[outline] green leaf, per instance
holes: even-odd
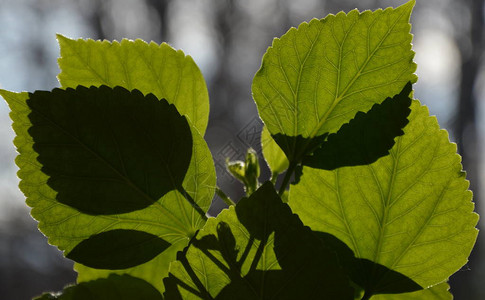
[[[327,138],[328,134],[327,133],[311,138],[305,138],[301,135],[296,136],[292,136],[284,135],[279,133],[272,136],[274,140],[279,146],[285,154],[290,163],[291,168],[291,164],[300,163],[303,157],[310,155],[324,143]]]
[[[382,265],[363,258],[356,258],[354,252],[343,242],[336,237],[328,233],[313,231],[326,246],[335,251],[341,266],[345,269],[355,285],[358,286],[359,294],[361,290],[372,291],[372,294],[383,294],[390,293],[395,294],[416,291],[424,288],[414,281],[401,273],[394,271]]]
[[[306,168],[299,184],[290,190],[289,204],[306,225],[310,226],[313,230],[330,234],[345,243],[358,258],[368,260],[405,276],[424,288],[444,281],[452,274],[465,264],[476,240],[478,215],[473,212],[472,193],[467,190],[469,185],[461,166],[460,156],[456,154],[456,145],[449,142],[447,132],[439,129],[436,118],[429,116],[428,110],[417,101],[413,101],[408,125],[404,129],[404,135],[396,138],[396,142],[389,155],[381,158],[372,164],[364,166],[345,167],[330,171]],[[355,264],[354,269],[349,271],[354,282],[364,282],[367,293],[375,294],[386,289],[392,282],[387,276],[388,272],[381,272],[374,267],[369,270],[364,264]]]
[[[410,112],[411,99],[409,96],[413,87],[408,83],[399,94],[392,98],[388,98],[383,102],[379,104],[375,104],[367,113],[359,112],[356,115],[349,123],[343,125],[336,133],[329,135],[326,141],[310,155],[303,158],[303,165],[321,169],[332,170],[340,167],[349,166],[364,165],[372,163],[381,157],[388,155],[390,150],[394,144],[394,139],[404,133],[402,130],[408,122],[407,118]]]
[[[263,154],[268,166],[273,174],[279,174],[283,172],[288,168],[289,164],[288,160],[285,155],[285,154],[271,136],[266,126],[264,126],[262,130],[261,137],[261,141]]]
[[[353,299],[353,291],[333,252],[329,251],[311,231],[301,223],[298,217],[292,213],[287,204],[282,203],[271,183],[267,182],[248,198],[244,198],[234,207],[224,210],[215,218],[211,218],[190,245],[184,252],[179,254],[178,261],[171,263],[170,276],[164,280],[167,289],[164,295],[168,299],[335,299]]]
[[[124,269],[139,265],[151,260],[159,254],[168,248],[171,244],[156,236],[146,232],[134,230],[116,229],[96,234],[84,240],[68,253],[66,257],[75,261],[94,268],[105,269]]]
[[[32,127],[29,116],[32,112],[27,103],[29,93],[16,93],[0,90],[0,95],[4,97],[12,111],[10,115],[13,121],[13,126],[16,136],[14,143],[19,154],[15,161],[19,168],[20,188],[27,197],[27,204],[32,207],[32,216],[39,221],[39,228],[48,238],[50,244],[55,245],[61,250],[68,254],[78,244],[95,234],[111,230],[121,229],[142,231],[159,237],[173,245],[151,261],[146,263],[138,268],[131,268],[126,272],[132,272],[136,276],[143,272],[146,280],[163,292],[163,285],[161,280],[168,271],[168,262],[175,259],[175,252],[183,248],[198,229],[204,225],[205,220],[189,201],[182,195],[181,191],[171,190],[151,205],[143,209],[127,213],[111,215],[91,215],[85,214],[74,208],[61,203],[57,199],[57,192],[48,185],[50,177],[42,171],[42,166],[38,161],[38,155],[34,150],[34,141],[28,130]],[[182,183],[183,191],[189,199],[193,200],[205,212],[209,207],[214,195],[215,173],[213,161],[207,145],[194,126],[190,126],[192,140],[192,152],[189,166]],[[90,270],[86,276],[80,274],[80,278],[96,278],[95,272],[100,277],[106,277],[107,271]],[[133,107],[133,114],[144,106],[140,102],[140,107]],[[124,136],[125,139],[132,140],[138,137]],[[141,157],[132,157],[133,163]],[[118,157],[119,152],[113,152],[114,157]],[[89,270],[82,266],[82,271]]]
[[[180,189],[191,160],[192,150],[192,139],[190,127],[185,117],[181,116],[173,105],[169,105],[165,100],[159,100],[151,94],[146,97],[137,90],[130,92],[122,87],[110,88],[105,86],[87,88],[79,86],[76,90],[72,89],[63,90],[55,88],[52,92],[40,91],[31,94],[27,103],[32,112],[28,115],[32,125],[28,131],[34,142],[33,149],[38,155],[37,160],[42,166],[42,171],[50,177],[47,184],[58,193],[56,200],[87,214],[115,214],[126,213],[150,206],[170,191]]]
[[[131,300],[135,299],[140,300],[162,300],[163,298],[158,290],[144,280],[126,275],[121,276],[117,275],[112,275],[105,279],[101,279],[67,287],[60,293],[46,293],[39,297],[35,298],[35,300],[48,300],[52,299],[65,300]]]
[[[416,82],[415,72],[416,66],[413,61],[414,53],[411,49],[411,39],[409,18],[416,0],[412,0],[396,9],[390,8],[383,10],[359,12],[354,10],[347,14],[342,12],[319,20],[315,19],[290,30],[279,39],[275,39],[263,58],[261,68],[254,77],[252,91],[261,117],[272,135],[279,134],[294,137],[312,138],[335,132],[344,124],[349,122],[358,111],[368,111],[373,105],[399,93],[406,82]]]
[[[449,291],[449,285],[445,282],[429,288],[427,289],[414,292],[410,293],[399,294],[387,295],[377,295],[370,298],[373,300],[453,300],[453,295]]]
[[[74,270],[78,273],[77,282],[80,283],[108,277],[112,274],[117,274],[121,275],[126,274],[142,279],[150,283],[162,293],[165,291],[162,279],[168,276],[169,265],[171,261],[175,260],[178,251],[182,251],[187,244],[187,240],[182,240],[172,245],[152,260],[143,264],[133,267],[121,270],[103,270],[90,268],[78,263],[74,263]]]
[[[124,39],[120,42],[97,41],[80,39],[74,40],[58,35],[61,52],[61,56],[59,60],[59,65],[61,72],[58,76],[59,81],[64,88],[70,87],[74,88],[79,85],[90,86],[106,85],[111,87],[122,86],[129,90],[138,89],[144,94],[152,93],[159,99],[165,99],[176,106],[180,113],[187,116],[203,137],[207,126],[209,111],[208,91],[202,74],[190,56],[185,56],[182,51],[174,49],[166,43],[159,45],[153,42],[148,44],[140,39],[133,41]]]
[[[315,137],[305,138],[301,135],[290,136],[279,133],[271,136],[284,153],[289,161],[289,166],[280,190],[280,195],[286,186],[291,175],[294,174],[294,180],[291,184],[297,184],[303,172],[303,165],[330,170],[345,166],[363,165],[373,163],[379,158],[388,154],[394,143],[394,138],[403,134],[402,128],[408,123],[407,117],[410,112],[411,99],[409,95],[412,89],[410,81],[404,87],[400,93],[392,98],[387,98],[384,102],[375,104],[368,112],[358,112],[350,122],[342,126],[337,133],[330,134],[326,133]]]

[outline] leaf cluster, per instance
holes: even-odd
[[[140,40],[115,42],[71,39],[58,35],[61,52],[59,81],[62,87],[47,91],[17,93],[0,90],[11,109],[21,189],[43,234],[75,264],[79,282],[60,293],[47,293],[36,299],[437,299],[451,299],[447,279],[465,264],[477,237],[477,217],[456,147],[423,105],[413,98],[413,85],[416,81],[409,20],[415,0],[398,7],[374,11],[340,13],[304,23],[276,39],[266,52],[252,85],[253,96],[264,124],[261,140],[264,158],[272,172],[271,180],[260,184],[257,153],[249,149],[245,161],[227,162],[228,170],[245,185],[247,197],[232,202],[217,185],[213,160],[204,138],[210,106],[205,82],[193,59],[165,44],[146,43]],[[216,192],[230,205],[215,217],[205,215]]]

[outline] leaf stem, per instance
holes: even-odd
[[[234,206],[237,204],[229,197],[218,187],[216,187],[216,194],[229,206]]]
[[[281,186],[280,187],[278,194],[281,197],[286,189],[286,188],[288,185],[292,175],[296,167],[297,163],[293,162],[291,162],[287,170]]]
[[[204,211],[194,200],[188,193],[184,188],[185,187],[180,186],[178,189],[178,190],[184,197],[194,208],[200,215],[204,221],[207,221],[208,219],[205,212]]]

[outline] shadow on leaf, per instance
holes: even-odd
[[[330,134],[325,142],[310,155],[303,158],[303,165],[319,169],[332,170],[346,166],[366,165],[374,162],[381,157],[388,155],[395,142],[395,138],[404,134],[403,129],[409,122],[407,118],[410,113],[411,98],[409,96],[412,90],[412,85],[408,82],[401,92],[392,98],[388,98],[380,104],[375,104],[367,113],[359,112],[356,115],[349,123],[343,125],[337,133]]]
[[[46,183],[57,192],[57,201],[75,208],[84,213],[93,215],[126,213],[147,207],[172,190],[180,190],[192,156],[192,137],[190,127],[185,117],[180,115],[176,108],[163,99],[159,100],[151,94],[145,96],[137,90],[129,91],[120,87],[111,88],[104,86],[87,88],[79,86],[75,89],[55,89],[51,92],[45,91],[38,91],[30,95],[27,103],[31,110],[29,117],[32,125],[28,131],[34,140],[33,148],[38,154],[37,159],[42,166],[42,171],[50,177]]]
[[[341,167],[363,165],[373,163],[378,159],[389,154],[389,150],[393,147],[395,138],[404,134],[402,129],[407,125],[410,112],[412,84],[408,82],[400,93],[391,98],[386,98],[381,104],[376,104],[366,113],[359,111],[350,122],[344,125],[335,133],[329,135],[326,133],[313,138],[305,138],[301,136],[288,136],[281,134],[271,135],[286,155],[290,163],[302,163],[302,165],[318,169],[333,170]]]
[[[355,258],[353,252],[342,242],[330,234],[312,231],[301,222],[298,216],[292,213],[288,205],[282,202],[271,183],[266,183],[248,198],[242,199],[235,208],[224,211],[200,233],[185,250],[178,255],[179,267],[174,266],[169,277],[164,280],[166,291],[165,296],[169,299],[192,299],[192,297],[206,299],[354,299],[354,291],[348,278],[370,293],[397,293],[413,291],[421,289],[415,282],[403,275],[367,260]]]
[[[336,253],[341,264],[345,269],[352,281],[364,289],[367,295],[384,294],[394,294],[411,292],[424,289],[411,279],[400,273],[392,270],[382,265],[373,262],[367,259],[356,258],[352,250],[343,242],[331,234],[323,232],[313,232],[322,242],[325,246],[331,249]]]
[[[142,231],[123,229],[116,229],[93,235],[87,239],[84,240],[73,248],[66,256],[66,257],[91,268],[116,270],[117,269],[124,269],[136,266],[149,261],[171,246],[171,244],[158,236]]]
[[[288,205],[283,203],[276,193],[272,184],[267,182],[248,198],[242,199],[235,208],[222,213],[222,218],[210,229],[204,229],[208,234],[199,235],[183,253],[179,253],[179,260],[183,267],[183,273],[172,269],[170,276],[164,282],[166,289],[165,296],[170,299],[184,299],[188,297],[182,293],[189,293],[204,299],[322,299],[353,299],[353,290],[346,275],[338,263],[336,255],[322,244],[309,228],[304,226],[298,217],[292,213]],[[201,274],[196,265],[196,258],[204,261],[203,265],[214,271],[209,274]],[[233,222],[224,221],[224,216],[233,218]],[[230,280],[225,286],[217,288],[215,286],[224,284],[224,280]]]

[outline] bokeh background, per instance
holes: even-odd
[[[146,41],[166,42],[192,56],[202,71],[208,85],[211,104],[210,122],[205,136],[217,166],[218,184],[236,200],[242,195],[242,187],[228,175],[224,168],[224,158],[241,159],[249,146],[258,147],[261,124],[251,94],[251,81],[261,62],[261,58],[274,37],[281,36],[291,27],[314,18],[322,18],[328,14],[357,8],[361,10],[400,5],[406,0],[240,0],[98,0],[0,0],[0,88],[15,91],[49,90],[60,85],[55,77],[59,72],[56,60],[60,52],[54,34],[59,33],[72,38],[86,38],[115,40],[140,38]],[[419,80],[415,87],[415,96],[429,106],[431,113],[436,115],[442,127],[448,130],[452,141],[457,142],[474,192],[477,212],[483,211],[481,201],[484,165],[481,156],[485,134],[485,75],[482,55],[484,47],[484,0],[418,0],[412,18],[414,41]],[[0,299],[30,299],[44,291],[61,290],[64,285],[75,281],[72,263],[65,259],[55,247],[48,245],[45,237],[39,232],[19,189],[14,162],[16,154],[12,141],[14,136],[8,114],[9,110],[4,101],[0,101]],[[483,237],[479,235],[479,240],[468,264],[452,277],[451,284],[455,299],[485,299]],[[225,205],[216,197],[210,212],[215,214]],[[262,177],[269,175],[266,167]]]

